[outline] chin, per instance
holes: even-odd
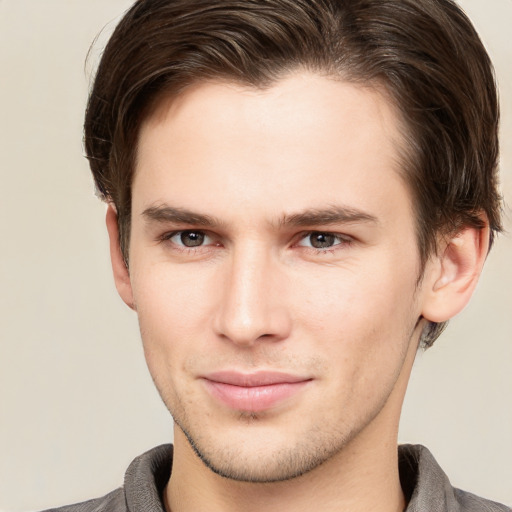
[[[271,439],[265,437],[264,432],[259,435],[251,436],[251,442],[231,436],[223,439],[218,438],[208,439],[192,435],[188,429],[182,427],[179,422],[175,420],[194,452],[206,467],[221,477],[239,482],[262,483],[282,482],[297,478],[317,468],[340,452],[348,443],[353,435],[344,435],[339,432],[335,434],[324,431],[315,433],[308,433],[297,436],[295,441],[293,435],[284,434],[285,439],[279,438]],[[257,415],[244,415],[243,419],[252,423],[258,421]]]

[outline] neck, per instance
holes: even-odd
[[[326,512],[344,510],[355,512],[371,510],[375,512],[402,512],[405,508],[405,502],[399,481],[396,438],[386,439],[380,438],[380,444],[369,449],[365,439],[366,433],[362,432],[338,454],[315,469],[299,477],[287,481],[271,483],[255,483],[239,482],[221,477],[204,466],[192,449],[182,432],[177,427],[175,437],[175,445],[172,475],[165,494],[167,512],[188,512],[206,510],[210,512],[252,511],[285,512],[304,512],[314,509]]]

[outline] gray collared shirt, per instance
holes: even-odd
[[[476,496],[452,487],[448,479],[428,449],[420,445],[401,445],[399,449],[399,463],[401,484],[408,503],[407,512],[512,512],[511,508]],[[161,497],[170,476],[172,465],[173,448],[170,444],[157,447],[136,458],[130,465],[125,475],[124,486],[103,497],[85,502],[56,509],[51,509],[46,512],[166,512]]]

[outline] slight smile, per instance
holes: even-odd
[[[261,372],[249,374],[232,371],[222,371],[213,373],[203,377],[208,392],[216,399],[232,409],[247,412],[262,412],[278,405],[300,392],[313,380],[309,377],[297,376],[279,372]]]

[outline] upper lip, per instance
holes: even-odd
[[[243,387],[252,387],[301,382],[311,380],[309,377],[299,376],[277,371],[262,371],[251,373],[247,373],[236,371],[221,371],[208,374],[203,377],[207,380],[220,383],[225,384]]]

